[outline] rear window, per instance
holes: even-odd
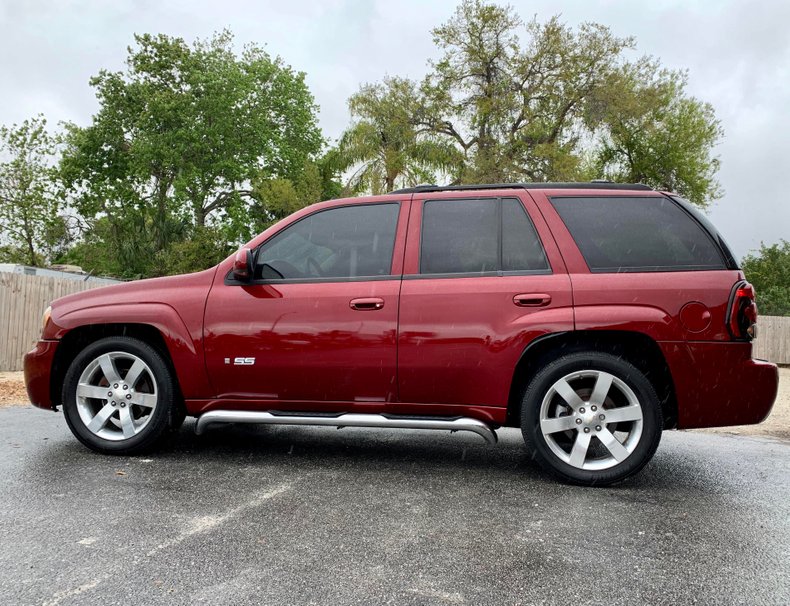
[[[579,247],[591,271],[596,272],[681,271],[725,269],[725,265],[720,252],[710,237],[692,217],[667,197],[554,197],[551,201]]]

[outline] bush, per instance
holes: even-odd
[[[780,243],[769,246],[762,244],[759,251],[755,254],[749,254],[743,259],[742,266],[747,279],[756,289],[758,307],[761,314],[768,315],[790,316],[790,242],[781,239]]]

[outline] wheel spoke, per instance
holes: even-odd
[[[575,391],[565,379],[561,379],[554,384],[554,388],[564,401],[575,410],[584,405],[584,403]]]
[[[641,407],[638,405],[635,404],[612,409],[605,409],[604,412],[606,418],[604,422],[608,423],[623,422],[640,420],[643,417]]]
[[[574,416],[562,416],[557,418],[544,419],[540,421],[541,429],[544,434],[551,434],[574,429],[575,425]]]
[[[609,451],[611,454],[619,463],[629,456],[629,452],[615,437],[608,429],[604,428],[599,432],[595,434]]]
[[[102,429],[108,420],[112,415],[116,409],[109,404],[107,404],[99,410],[99,411],[90,422],[87,427],[91,432],[95,433]]]
[[[108,392],[106,387],[97,386],[84,383],[79,383],[76,390],[76,395],[80,397],[89,398],[101,399],[105,400],[108,399]]]
[[[578,432],[578,433],[570,454],[570,464],[578,468],[583,467],[585,461],[591,438],[590,433]]]
[[[136,430],[132,416],[131,417],[130,407],[127,406],[120,409],[120,420],[124,438],[128,438],[132,437],[136,434]]]
[[[599,372],[594,389],[589,399],[589,404],[593,405],[602,406],[607,396],[613,381],[613,377],[611,374],[604,372]]]
[[[157,401],[157,396],[154,394],[150,394],[137,392],[133,394],[131,401],[134,404],[147,408],[152,408],[156,405]]]
[[[104,354],[99,359],[100,366],[105,377],[110,384],[117,383],[121,380],[113,361],[109,354]]]
[[[125,376],[124,381],[129,387],[129,388],[133,388],[139,379],[141,375],[145,369],[145,365],[140,359],[136,359]]]

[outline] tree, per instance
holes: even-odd
[[[585,23],[575,32],[554,17],[543,25],[534,20],[525,24],[512,9],[474,0],[465,0],[448,22],[433,30],[434,42],[443,53],[439,61],[430,63],[433,69],[422,85],[429,103],[429,125],[457,143],[467,156],[467,168],[463,175],[463,181],[492,182],[519,180],[541,181],[552,179],[562,180],[574,177],[579,165],[578,147],[582,141],[581,132],[587,99],[609,79],[623,50],[633,45],[633,40],[617,38],[605,26]],[[519,34],[526,33],[526,42],[522,45]]]
[[[782,239],[779,243],[768,246],[762,244],[757,254],[749,254],[743,260],[741,265],[746,277],[755,288],[760,313],[767,315],[775,315],[790,316],[790,242]]]
[[[715,177],[720,161],[709,153],[724,133],[711,105],[684,95],[687,74],[663,69],[654,60],[643,59],[636,63],[626,65],[613,75],[608,86],[602,88],[590,104],[593,114],[597,105],[601,110],[600,143],[595,152],[595,173],[615,181],[640,182],[662,190],[675,191],[703,208],[722,194]]]
[[[636,47],[633,38],[617,38],[607,26],[587,22],[574,29],[554,17],[543,23],[533,20],[525,23],[511,8],[476,0],[464,0],[449,20],[431,32],[441,57],[429,63],[430,71],[419,87],[397,79],[385,80],[383,85],[368,85],[352,98],[352,102],[379,103],[396,82],[407,92],[397,98],[398,123],[408,125],[406,141],[424,140],[452,145],[461,161],[449,171],[452,183],[482,183],[589,179],[602,177],[640,181],[659,188],[675,190],[702,207],[721,194],[715,175],[719,161],[710,154],[722,133],[711,107],[685,94],[686,74],[663,69],[654,59],[627,60],[627,53]],[[355,147],[369,152],[365,158],[378,158],[377,180],[388,174],[384,167],[403,165],[387,158],[379,141],[392,139],[373,119],[352,126],[345,135],[361,141]],[[360,183],[373,192],[372,184],[362,179]]]
[[[3,244],[0,253],[7,260],[40,267],[46,263],[53,249],[68,238],[68,230],[59,212],[61,205],[53,173],[53,166],[58,138],[49,134],[46,129],[46,121],[41,115],[10,127],[0,127],[0,232],[0,240]]]
[[[390,78],[379,84],[362,86],[359,92],[351,97],[348,104],[354,123],[344,132],[338,146],[336,162],[339,169],[352,171],[347,184],[353,192],[366,191],[378,194],[402,187],[434,181],[436,172],[453,172],[459,165],[461,159],[453,145],[438,138],[428,129],[419,127],[416,118],[420,112],[418,95],[414,83],[406,79]]]
[[[60,173],[80,212],[90,222],[107,217],[109,244],[121,256],[122,276],[149,275],[167,271],[157,260],[175,243],[214,223],[230,224],[230,233],[242,232],[247,215],[240,211],[254,203],[253,181],[262,177],[296,179],[324,143],[317,125],[315,104],[303,76],[254,45],[246,46],[239,57],[233,51],[231,33],[224,31],[208,41],[199,41],[190,46],[178,37],[135,35],[136,48],[129,48],[126,72],[102,71],[92,79],[101,107],[88,128],[70,127]]]

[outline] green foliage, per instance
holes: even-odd
[[[249,232],[249,207],[256,202],[252,183],[262,178],[300,179],[307,161],[319,151],[323,141],[316,123],[316,107],[303,76],[251,44],[238,57],[232,49],[232,36],[224,31],[208,41],[187,45],[182,39],[148,35],[135,36],[137,47],[129,49],[126,72],[102,71],[92,79],[101,107],[88,128],[69,127],[60,173],[78,211],[90,227],[87,241],[96,238],[116,255],[121,276],[155,275],[168,271],[169,264],[162,261],[176,242],[200,234],[203,227],[221,223],[229,236]]]
[[[0,260],[38,266],[44,265],[53,256],[58,254],[70,238],[69,230],[60,214],[61,204],[52,166],[59,139],[46,131],[46,121],[41,115],[10,127],[0,127],[0,205]]]
[[[756,289],[758,308],[761,314],[772,315],[790,316],[790,242],[781,239],[781,242],[770,246],[762,244],[757,254],[749,254],[743,260],[741,265],[747,279]]]
[[[658,188],[674,190],[702,207],[722,194],[715,177],[719,162],[710,152],[723,133],[711,107],[685,94],[686,74],[662,69],[656,60],[645,58],[630,63],[625,56],[635,45],[633,38],[618,38],[606,26],[587,22],[574,29],[554,17],[543,23],[533,20],[526,23],[509,7],[473,0],[464,0],[447,22],[433,30],[433,39],[442,56],[430,63],[430,72],[419,86],[407,80],[391,78],[378,85],[366,85],[349,100],[354,121],[342,137],[339,148],[356,168],[348,184],[355,190],[378,192],[391,188],[398,177],[405,184],[431,180],[436,170],[454,183],[573,180],[607,177],[617,180],[641,181]],[[424,157],[414,149],[420,142],[429,142],[432,150]]]
[[[229,250],[304,205],[350,193],[378,193],[426,182],[479,182],[611,179],[643,182],[657,188],[674,190],[703,207],[722,194],[715,177],[719,164],[711,152],[723,134],[712,107],[686,94],[687,74],[664,69],[655,58],[628,59],[634,39],[617,37],[605,26],[589,22],[572,29],[557,18],[524,22],[512,8],[477,0],[463,0],[449,20],[431,33],[440,55],[421,82],[395,77],[364,86],[348,100],[352,121],[335,148],[319,157],[324,142],[317,124],[317,108],[302,75],[253,44],[236,53],[229,31],[192,44],[164,35],[137,35],[123,72],[101,71],[91,81],[101,106],[88,127],[66,125],[63,138],[48,135],[42,116],[0,131],[0,259],[39,265],[50,260],[75,263],[94,273],[135,278],[206,268],[227,255]],[[764,306],[786,299],[787,282],[759,287]],[[72,238],[74,220],[80,224],[82,236],[75,245]]]
[[[196,227],[188,238],[173,244],[165,259],[162,259],[163,273],[170,274],[176,274],[187,273],[214,266],[228,256],[232,251],[233,247],[228,244],[224,233],[219,229],[212,227]]]
[[[600,124],[600,146],[595,150],[597,173],[615,181],[640,182],[661,190],[674,191],[703,208],[722,194],[715,177],[719,167],[719,159],[711,156],[710,151],[724,134],[711,105],[684,95],[687,78],[686,73],[664,70],[655,60],[643,59],[636,63],[625,65],[612,76],[609,84],[598,92],[590,104],[590,116]]]
[[[441,139],[429,130],[418,126],[416,117],[421,111],[419,98],[414,84],[409,79],[391,78],[378,85],[366,85],[349,99],[349,109],[355,122],[343,135],[337,148],[336,165],[341,170],[351,170],[348,186],[352,192],[370,192],[378,194],[402,187],[435,181],[436,170],[446,173],[453,172],[460,166],[461,156],[452,144]]]

